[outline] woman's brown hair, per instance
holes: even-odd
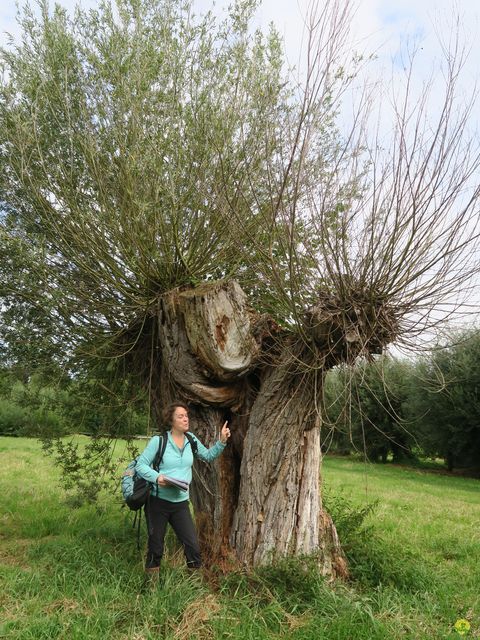
[[[166,425],[171,426],[173,418],[173,414],[176,408],[181,408],[185,409],[188,413],[189,409],[187,405],[180,401],[173,401],[164,409],[163,414],[163,418]]]

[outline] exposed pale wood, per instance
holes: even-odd
[[[245,295],[236,282],[212,284],[181,292],[175,291],[160,299],[158,307],[159,339],[166,378],[184,391],[189,400],[225,406],[235,404],[242,386],[238,378],[249,369],[258,353],[259,347],[251,334],[250,314],[247,308]]]
[[[178,310],[184,318],[185,328],[191,350],[218,380],[230,380],[235,379],[250,368],[254,358],[258,353],[258,346],[251,334],[251,323],[245,294],[235,280],[225,284],[204,286],[183,292],[178,296]]]

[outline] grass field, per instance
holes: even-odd
[[[219,578],[215,586],[184,571],[182,557],[171,536],[162,574],[162,584],[158,591],[142,593],[142,554],[137,549],[130,518],[113,498],[104,497],[97,506],[67,507],[51,459],[45,457],[37,440],[0,438],[1,489],[0,494],[0,638],[27,639],[205,640],[209,639],[376,640],[408,638],[436,640],[461,637],[453,626],[458,619],[467,619],[471,626],[465,638],[480,638],[480,481],[439,475],[391,466],[369,465],[343,458],[326,458],[323,471],[328,506],[334,515],[350,561],[352,580],[345,584],[327,585],[310,564],[288,561],[248,575],[240,572]]]

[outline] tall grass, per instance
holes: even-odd
[[[458,618],[467,618],[471,624],[470,637],[480,637],[479,589],[480,585],[480,481],[434,475],[392,467],[371,466],[341,458],[326,458],[323,473],[327,489],[326,501],[337,522],[352,571],[350,582],[330,585],[317,573],[313,559],[287,560],[251,573],[237,572],[211,580],[188,574],[173,536],[168,536],[168,551],[162,569],[161,584],[156,591],[143,589],[143,566],[129,515],[112,496],[103,496],[97,505],[84,505],[73,509],[65,505],[65,495],[57,483],[58,471],[35,440],[0,438],[1,489],[0,494],[0,637],[15,640],[44,639],[189,640],[221,639],[366,640],[408,638],[443,639],[459,637],[453,626]]]

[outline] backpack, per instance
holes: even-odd
[[[130,462],[123,474],[121,482],[121,489],[125,504],[133,511],[137,511],[147,503],[153,484],[138,475],[136,471],[137,457]],[[168,437],[166,431],[159,436],[159,447],[152,464],[153,469],[158,471],[168,442]],[[198,448],[197,442],[188,431],[185,435],[190,443],[194,457],[196,457]]]

